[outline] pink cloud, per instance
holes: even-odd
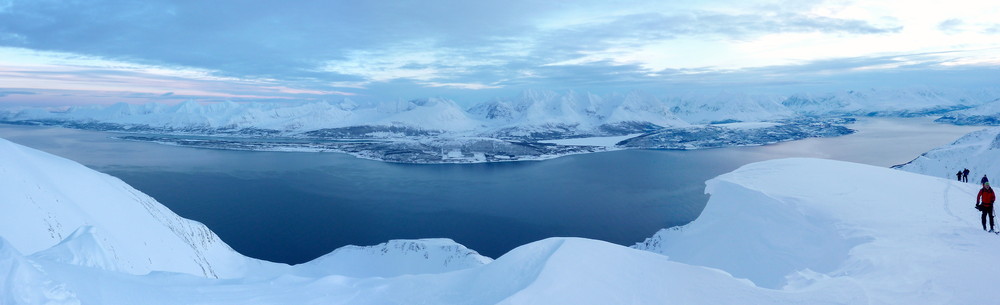
[[[68,103],[72,100],[104,103],[144,101],[197,100],[217,100],[222,99],[245,100],[283,100],[306,99],[332,95],[350,96],[356,94],[350,92],[296,88],[279,84],[274,80],[249,80],[230,78],[212,77],[202,74],[166,69],[123,69],[70,66],[5,64],[0,61],[0,90],[24,90],[42,92],[39,96],[31,97],[18,96],[0,99],[0,103],[15,100],[25,102],[36,102],[45,101],[47,105],[57,96]]]

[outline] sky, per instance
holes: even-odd
[[[0,105],[58,105],[200,101],[314,102],[345,99],[379,101],[443,96],[468,105],[530,89],[606,93],[636,90],[657,94],[711,91],[786,92],[830,91],[876,87],[959,87],[998,86],[1000,71],[1000,2],[991,0],[911,1],[890,0],[648,1],[614,0],[535,1],[513,0],[454,1],[218,0],[0,0]]]

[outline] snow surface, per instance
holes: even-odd
[[[418,240],[392,240],[386,243],[367,247],[353,246],[346,246],[306,263],[295,265],[293,273],[298,275],[316,277],[330,275],[339,275],[362,278],[367,277],[392,277],[407,274],[415,274],[438,273],[477,267],[494,261],[449,239],[420,239]]]
[[[769,122],[737,122],[735,123],[712,124],[712,126],[734,129],[756,129],[772,127],[780,125],[779,123]]]
[[[560,145],[590,146],[599,146],[611,148],[615,147],[618,142],[641,135],[640,134],[629,134],[631,135],[608,137],[595,137],[553,140],[539,141],[541,143],[548,143]]]
[[[839,289],[857,296],[857,302],[865,304],[970,304],[983,302],[981,291],[989,291],[1000,266],[986,263],[1000,258],[999,236],[981,231],[978,212],[973,208],[977,185],[889,169],[838,161],[811,159],[781,159],[750,164],[708,181],[707,191],[712,197],[699,219],[681,228],[663,230],[635,247],[668,255],[671,261],[718,268],[766,287],[788,291],[809,291]]]
[[[870,89],[820,93],[805,93],[793,94],[785,99],[780,103],[798,114],[809,115],[870,115],[893,116],[918,116],[964,109],[992,101],[1000,95],[998,88],[983,88],[976,90],[955,90],[924,88],[917,88],[901,89]]]
[[[956,179],[956,173],[966,168],[970,169],[969,182],[978,183],[983,175],[1000,179],[1000,163],[996,162],[1000,159],[1000,127],[992,127],[970,133],[949,144],[931,150],[898,167],[902,170],[950,179]]]
[[[797,115],[793,110],[781,104],[784,97],[773,95],[752,95],[735,92],[721,92],[711,95],[686,95],[674,98],[674,112],[685,121],[695,123],[709,123],[728,120],[743,121],[767,121],[793,118]]]
[[[957,111],[949,112],[937,120],[939,122],[960,125],[978,125],[995,126],[1000,125],[1000,97],[989,102],[968,109]]]
[[[274,264],[247,258],[235,252],[204,225],[178,216],[158,202],[114,177],[94,171],[78,163],[0,139],[0,213],[0,235],[21,253],[33,253],[45,250],[44,256],[61,261],[77,263],[135,274],[144,274],[154,271],[169,271],[224,278],[242,276],[251,271],[274,268]]]
[[[936,177],[859,164],[817,159],[780,159],[750,164],[706,182],[711,198],[701,217],[685,227],[663,230],[633,248],[582,238],[552,238],[523,245],[492,261],[448,239],[398,240],[375,246],[342,248],[311,262],[291,267],[252,260],[235,253],[200,224],[180,218],[120,181],[67,160],[5,141],[0,141],[0,203],[0,273],[0,304],[565,304],[982,304],[1000,267],[990,263],[1000,256],[999,236],[980,231],[977,211],[972,208],[976,186]],[[207,266],[227,279],[217,279],[194,268]],[[193,229],[203,239],[179,238]],[[240,272],[225,272],[241,265]]]

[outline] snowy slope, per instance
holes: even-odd
[[[67,289],[63,283],[54,280],[33,262],[25,257],[1,236],[0,238],[0,276],[0,297],[0,304],[81,304],[75,293]]]
[[[77,163],[0,139],[0,223],[0,235],[21,253],[29,254],[48,249],[44,256],[67,262],[72,262],[135,274],[143,274],[153,271],[173,271],[211,277],[236,277],[261,268],[277,268],[276,264],[246,258],[233,250],[202,224],[178,216],[152,198],[138,191],[116,178],[97,172]]]
[[[1000,125],[1000,97],[989,102],[967,109],[949,112],[945,114],[936,121],[946,123],[961,125],[988,125],[993,126]]]
[[[627,94],[614,94],[602,97],[591,93],[578,93],[570,91],[562,95],[552,91],[534,90],[526,90],[516,97],[500,98],[479,104],[469,109],[471,115],[486,121],[494,128],[508,128],[515,127],[528,128],[551,125],[560,126],[571,126],[583,130],[592,130],[602,125],[629,122],[651,123],[662,127],[681,126],[689,125],[671,112],[667,104],[655,97],[637,92],[631,92]]]
[[[705,123],[731,121],[751,122],[780,120],[796,117],[793,111],[780,103],[782,97],[767,95],[751,95],[743,93],[729,92],[720,92],[713,95],[686,95],[673,98],[673,112],[686,121],[693,123]]]
[[[346,246],[306,263],[294,266],[293,273],[304,276],[317,277],[329,275],[339,275],[362,278],[367,277],[392,277],[407,274],[417,274],[438,273],[458,270],[475,267],[490,263],[492,260],[449,239],[421,239],[419,240],[392,240],[386,243],[372,246]]]
[[[970,169],[969,182],[978,183],[983,175],[1000,178],[1000,165],[996,162],[1000,156],[1000,128],[993,127],[970,133],[947,145],[930,150],[911,161],[898,167],[901,170],[955,180],[957,172],[966,168]]]
[[[229,102],[204,105],[193,101],[189,101],[171,106],[153,103],[138,105],[120,103],[107,106],[75,106],[63,111],[53,111],[23,110],[8,116],[7,120],[16,121],[49,120],[79,123],[107,123],[120,125],[127,129],[150,128],[173,130],[236,129],[252,128],[295,131],[302,129],[314,129],[327,127],[348,125],[353,118],[351,110],[354,106],[348,99],[338,104],[328,103],[291,104],[265,103],[250,103],[240,104]]]
[[[627,122],[648,122],[663,127],[683,127],[691,124],[679,117],[672,111],[667,103],[653,96],[634,91],[624,95],[614,94],[606,98],[612,102],[602,111],[607,114],[601,114],[602,124],[613,124]]]
[[[579,93],[571,91],[561,94],[552,91],[536,90],[526,90],[516,97],[499,98],[474,106],[468,110],[469,115],[484,122],[478,130],[479,136],[532,141],[599,136],[617,136],[647,132],[671,127],[691,125],[676,116],[667,104],[653,96],[637,92],[600,96],[589,93]]]
[[[48,271],[44,275],[64,283],[65,294],[73,294],[85,304],[192,304],[494,304],[828,304],[864,304],[864,291],[849,281],[832,281],[818,289],[805,289],[798,291],[779,291],[756,287],[749,281],[737,279],[719,270],[673,262],[661,255],[594,240],[574,238],[552,238],[520,246],[489,264],[452,272],[384,277],[357,278],[334,275],[315,277],[288,275],[275,277],[217,280],[170,274],[154,274],[143,276],[117,274],[110,271],[69,266],[50,261],[38,260],[34,262]]]
[[[562,95],[552,91],[538,90],[525,90],[518,96],[507,98],[499,98],[489,102],[471,107],[469,112],[486,119],[500,122],[515,126],[530,126],[551,124],[558,125],[571,125],[582,124],[586,127],[590,127],[596,124],[598,108],[602,102],[600,97],[588,94],[583,96],[579,96],[572,92]]]
[[[762,286],[793,291],[820,289],[838,281],[847,281],[860,287],[870,304],[971,304],[981,302],[982,296],[975,292],[989,290],[1000,266],[982,263],[1000,258],[1000,244],[996,235],[983,232],[979,223],[979,212],[973,209],[976,185],[895,170],[837,161],[810,159],[781,159],[750,164],[707,182],[707,192],[712,195],[708,205],[697,221],[677,229],[662,230],[636,247],[668,255],[672,261],[724,269],[737,277],[747,278]]]
[[[996,98],[999,93],[992,89],[984,89],[979,91],[934,89],[927,88],[889,89],[872,89],[817,93],[813,92],[793,94],[784,99],[781,104],[801,115],[812,115],[816,116],[833,115],[869,115],[892,116],[917,116],[941,113],[953,110],[967,108],[987,102]]]
[[[357,121],[351,123],[355,125],[398,125],[422,129],[454,131],[470,131],[480,127],[481,123],[473,119],[459,106],[453,101],[440,98],[429,98],[427,99],[416,99],[405,102],[400,102],[380,105],[378,111],[389,115],[370,122]]]

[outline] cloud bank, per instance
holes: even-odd
[[[149,100],[314,100],[346,97],[380,99],[441,95],[461,100],[501,95],[526,88],[570,89],[592,91],[627,89],[664,90],[748,86],[753,89],[802,83],[846,86],[860,75],[909,72],[913,82],[971,84],[964,79],[938,79],[949,71],[995,72],[1000,63],[1000,23],[993,21],[1000,12],[1000,4],[958,0],[948,6],[892,1],[673,1],[665,4],[646,1],[584,1],[541,3],[534,1],[324,1],[246,1],[0,0],[0,90],[39,92],[34,98],[61,100],[107,98],[109,102]],[[6,95],[0,102],[13,100],[14,95]]]

